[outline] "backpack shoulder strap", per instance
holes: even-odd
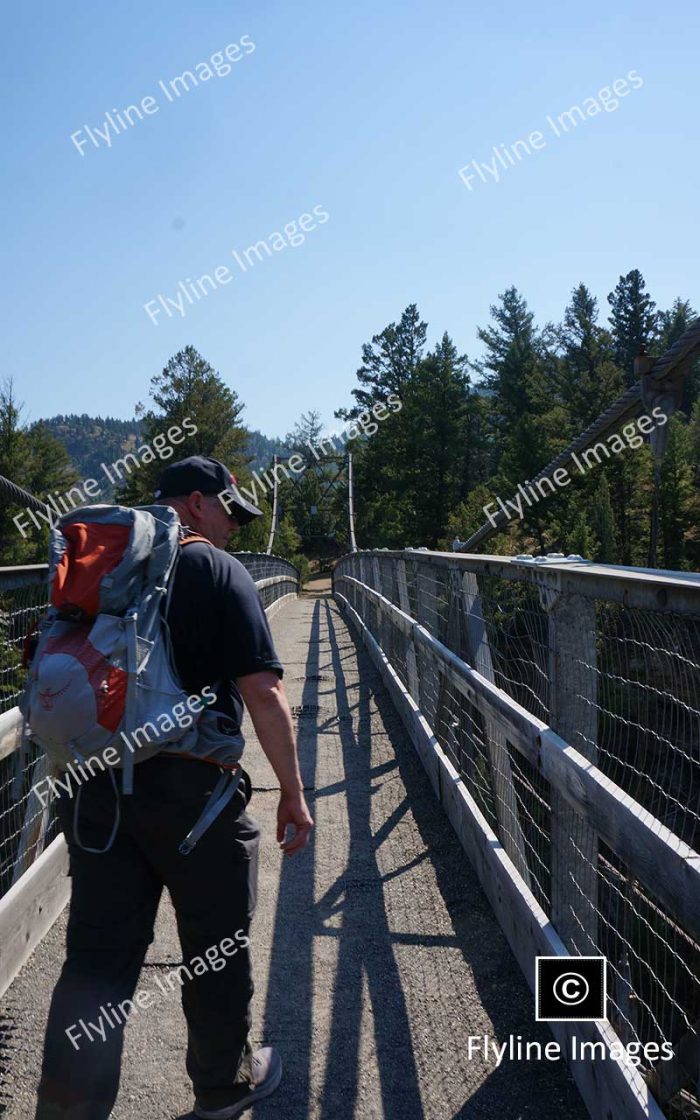
[[[178,552],[175,563],[169,577],[168,584],[167,594],[162,617],[166,618],[169,610],[173,587],[174,587],[174,578],[177,561],[181,553]],[[180,549],[191,543],[200,542],[208,544],[213,547],[212,542],[202,535],[191,533],[179,540]],[[172,665],[172,652],[169,645],[169,651],[171,658]],[[169,642],[169,632],[166,631],[168,638]]]
[[[190,543],[199,542],[206,543],[214,547],[209,539],[201,535],[194,534],[184,537],[180,542],[181,547],[183,547]]]

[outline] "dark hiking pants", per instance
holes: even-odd
[[[136,766],[133,795],[119,798],[121,821],[110,852],[89,854],[75,844],[73,830],[74,800],[63,792],[55,803],[69,847],[72,890],[67,935],[67,957],[50,1005],[36,1120],[106,1120],[117,1096],[123,1040],[123,1020],[128,1013],[149,1017],[149,1036],[158,1037],[160,1015],[169,1015],[179,993],[188,1027],[187,1068],[199,1105],[220,1108],[248,1092],[251,1077],[250,1004],[253,988],[248,937],[256,899],[259,826],[245,811],[252,790],[246,774],[234,796],[188,856],[180,855],[178,846],[198,817],[220,773],[217,767],[201,761],[159,755]],[[82,783],[77,832],[84,847],[103,848],[113,825],[121,773],[105,771]],[[153,936],[154,922],[163,886],[167,887],[176,912],[183,962],[187,969],[148,969],[135,993],[145,955]]]

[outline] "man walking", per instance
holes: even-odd
[[[165,750],[136,766],[133,795],[122,796],[110,772],[98,772],[82,787],[79,814],[80,844],[76,842],[73,800],[60,796],[55,805],[69,846],[72,893],[67,934],[67,958],[52,998],[35,1120],[108,1120],[118,1090],[124,1029],[115,1011],[116,1025],[90,1043],[76,1041],[75,1024],[92,1022],[100,1011],[132,999],[148,947],[163,887],[167,887],[175,909],[184,963],[209,959],[206,952],[229,938],[237,947],[223,968],[186,972],[181,995],[188,1028],[187,1069],[195,1091],[195,1114],[203,1120],[228,1120],[276,1089],[282,1073],[280,1056],[270,1047],[253,1052],[248,1039],[253,988],[248,936],[256,900],[259,827],[246,811],[252,788],[245,770],[235,794],[187,855],[179,850],[184,835],[201,816],[221,769],[239,757],[244,745],[240,730],[244,703],[280,785],[276,837],[286,857],[305,848],[313,823],[303,796],[291,715],[281,682],[282,671],[255,585],[245,568],[224,550],[232,532],[261,513],[241,496],[231,472],[217,460],[195,456],[167,466],[161,476],[155,500],[177,510],[184,537],[204,537],[181,548],[167,614],[174,662],[184,690],[199,696],[205,688],[215,689],[215,734],[199,741],[187,756]],[[115,798],[120,816],[113,844],[105,850],[115,817]]]

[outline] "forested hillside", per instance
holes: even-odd
[[[43,419],[39,423],[63,445],[79,477],[102,478],[108,484],[102,468],[103,462],[108,465],[128,451],[132,450],[140,443],[141,423],[137,420],[121,420],[109,417],[91,417],[86,414],[69,414]]]
[[[71,414],[51,417],[39,421],[49,433],[61,442],[80,477],[103,477],[107,485],[107,479],[100,467],[102,463],[110,464],[128,452],[134,450],[141,442],[142,424],[141,420],[121,420],[110,417],[91,417],[86,414]],[[250,457],[251,468],[264,468],[275,453],[284,455],[286,447],[284,441],[269,437],[255,430],[249,430],[247,452]]]

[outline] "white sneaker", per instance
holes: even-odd
[[[233,1104],[215,1109],[203,1108],[195,1104],[194,1113],[200,1120],[229,1120],[253,1105],[259,1100],[272,1094],[278,1086],[282,1075],[282,1062],[279,1054],[273,1047],[264,1047],[254,1053],[252,1059],[253,1084],[249,1092]]]

